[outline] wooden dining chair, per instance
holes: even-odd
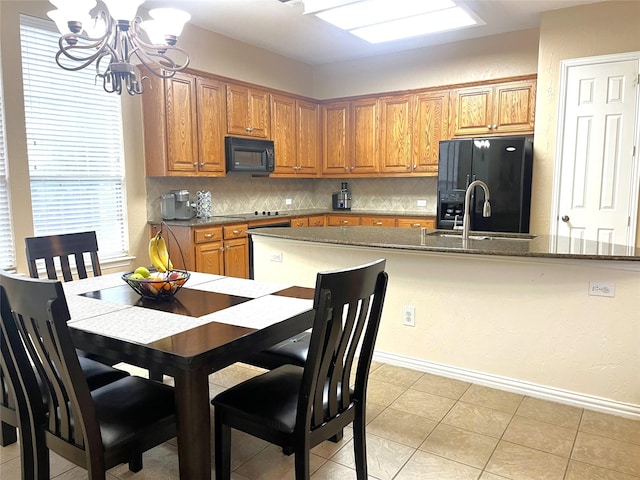
[[[72,342],[67,322],[70,317],[62,285],[59,281],[26,278],[0,271],[0,301],[5,311],[8,305],[10,313],[2,317],[1,326],[13,366],[7,370],[12,385],[22,393],[16,394],[17,412],[22,431],[31,432],[34,478],[41,480],[49,479],[49,450],[86,469],[90,480],[106,479],[106,470],[118,464],[128,462],[130,471],[139,471],[142,467],[142,453],[175,436],[176,432],[175,400],[172,387],[139,377],[129,376],[91,391],[80,366],[80,362]],[[37,376],[44,380],[38,384]]]
[[[304,366],[284,365],[235,386],[216,396],[212,401],[215,414],[215,467],[217,480],[230,480],[231,428],[237,429],[283,447],[292,448],[295,454],[295,479],[309,479],[309,453],[311,448],[334,436],[346,426],[353,422],[356,471],[358,480],[367,480],[366,440],[365,435],[365,408],[368,377],[381,316],[388,278],[384,270],[386,261],[382,259],[369,264],[349,269],[318,273],[314,301],[315,317],[310,340],[308,356]],[[355,360],[356,364],[355,385],[350,389],[350,377]]]
[[[25,238],[26,252],[29,273],[32,278],[39,278],[37,260],[44,260],[48,279],[58,279],[55,259],[58,259],[62,273],[64,281],[72,281],[73,277],[70,258],[74,260],[78,278],[82,279],[88,277],[84,253],[89,254],[93,276],[102,275],[98,255],[98,245],[95,230],[85,232]]]

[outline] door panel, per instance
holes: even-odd
[[[606,243],[633,244],[631,232],[631,199],[638,195],[637,186],[633,187],[633,155],[636,117],[638,108],[638,84],[639,60],[630,60],[596,64],[571,66],[567,70],[566,101],[563,134],[561,174],[557,225],[558,241],[557,252],[584,253],[595,253],[607,248]]]

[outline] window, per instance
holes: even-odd
[[[11,270],[15,268],[15,253],[11,220],[8,197],[8,178],[6,164],[6,147],[4,131],[4,114],[3,91],[1,81],[2,75],[0,75],[0,268],[6,270]]]
[[[34,229],[35,236],[95,230],[97,234],[101,259],[126,255],[128,247],[124,185],[124,163],[122,149],[122,134],[120,96],[107,94],[95,80],[95,66],[91,65],[77,72],[69,72],[59,67],[54,59],[57,52],[59,35],[52,22],[21,15],[20,25],[26,128]]]

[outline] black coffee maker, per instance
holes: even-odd
[[[347,182],[341,182],[341,191],[332,193],[332,206],[333,210],[351,210],[351,202],[352,200],[351,193],[348,188]]]

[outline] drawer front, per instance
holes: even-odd
[[[194,229],[194,243],[202,243],[214,241],[221,241],[223,238],[223,232],[222,227],[209,227],[205,228],[198,228]]]
[[[362,217],[361,221],[361,225],[366,226],[377,226],[392,227],[396,225],[396,221],[395,218],[385,217]]]
[[[407,228],[435,228],[435,219],[415,218],[398,218],[397,221],[397,226]]]
[[[308,225],[312,227],[321,227],[325,226],[325,217],[323,216],[314,216],[308,218]]]
[[[309,226],[309,219],[306,217],[302,218],[296,218],[291,220],[291,227],[304,227]]]
[[[224,239],[230,239],[237,238],[246,237],[247,235],[248,224],[235,224],[237,225],[224,226]]]
[[[356,216],[342,215],[330,215],[327,222],[329,226],[349,226],[360,225],[360,217]]]

